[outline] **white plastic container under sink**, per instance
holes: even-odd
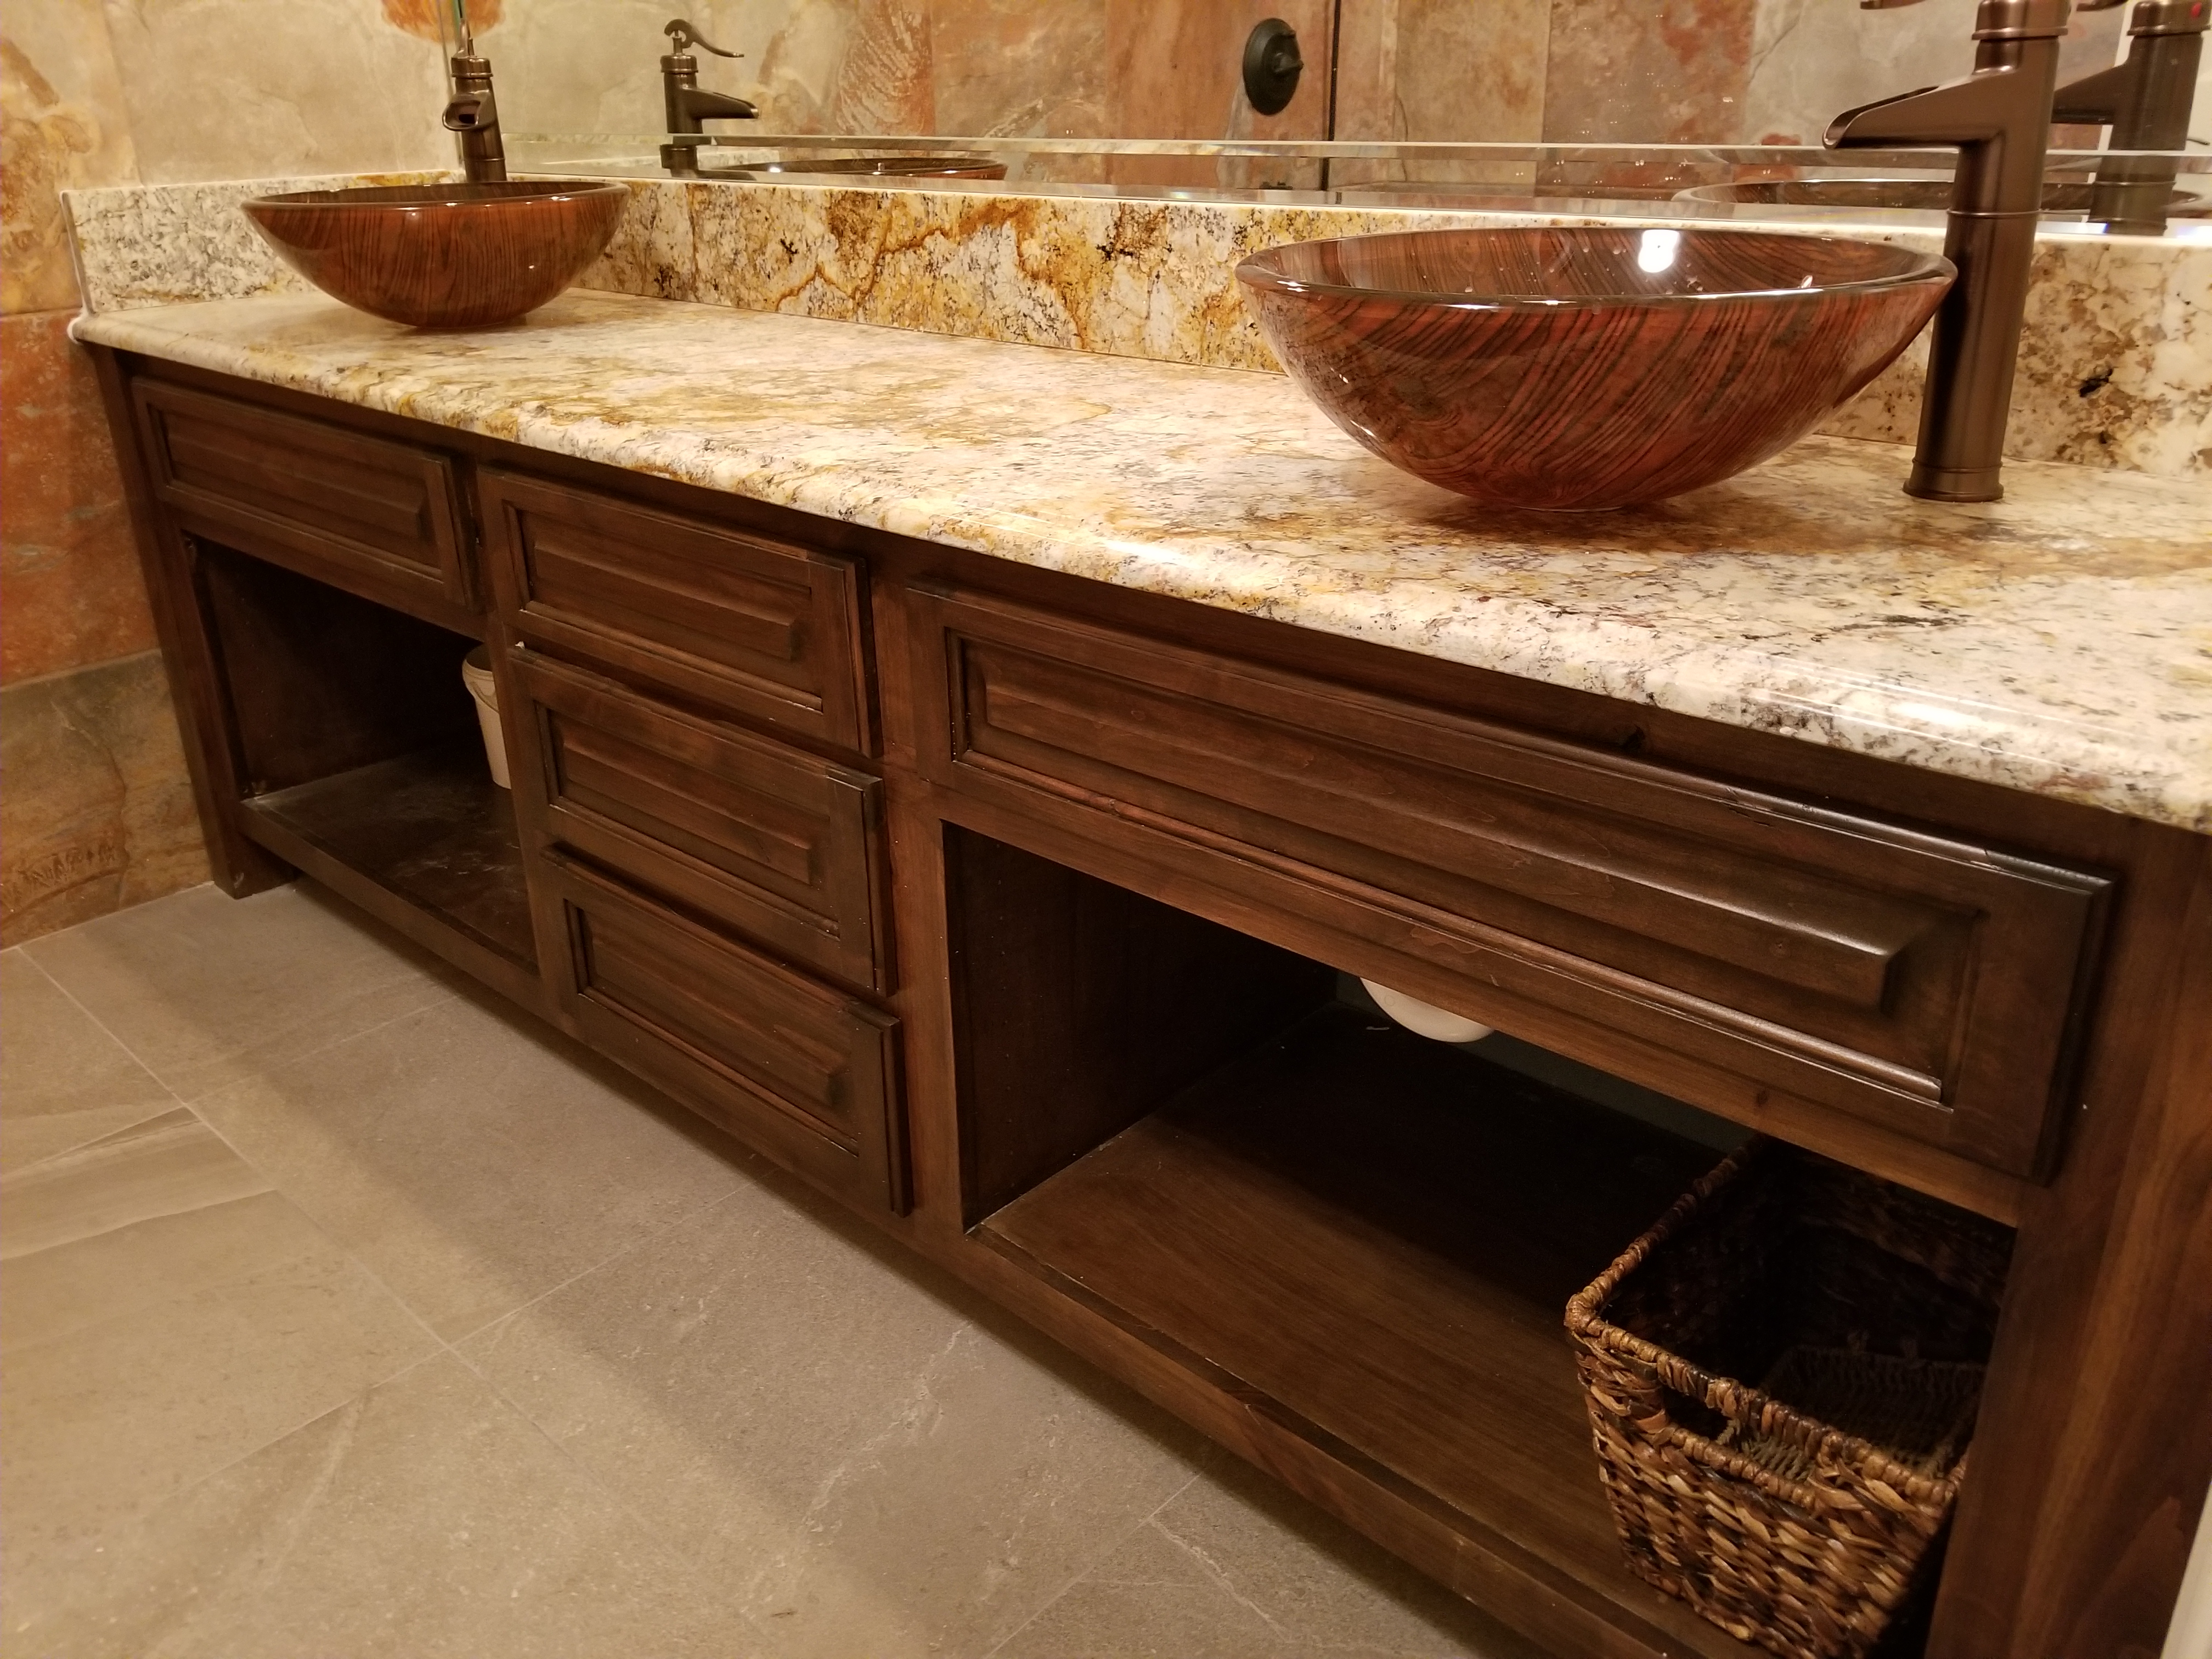
[[[478,646],[469,653],[462,665],[463,680],[475,702],[492,781],[501,788],[511,788],[507,752],[504,744],[495,678],[486,647]]]
[[[1364,977],[1360,982],[1385,1013],[1400,1025],[1420,1036],[1447,1043],[1470,1042],[1492,1036],[1493,1029],[1461,1015],[1455,1014]]]

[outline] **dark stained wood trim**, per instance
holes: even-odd
[[[215,881],[234,897],[246,896],[292,880],[294,871],[281,858],[243,832],[231,809],[246,793],[218,664],[218,653],[201,606],[189,544],[154,501],[122,365],[114,352],[92,346],[89,351],[105,404],[174,707],[181,728],[189,775]]]
[[[2141,865],[2093,1045],[2073,1154],[2054,1186],[2030,1197],[2025,1212],[1929,1652],[1931,1659],[2157,1659],[2212,1473],[2212,842],[2173,833]]]

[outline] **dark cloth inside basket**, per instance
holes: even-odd
[[[1851,1350],[1797,1346],[1788,1348],[1758,1384],[1761,1391],[1804,1414],[1881,1449],[1898,1462],[1926,1476],[1940,1476],[1955,1463],[1972,1430],[1985,1369],[1978,1364],[1905,1358]],[[1802,1448],[1758,1432],[1754,1425],[1730,1423],[1717,1440],[1786,1478],[1802,1480],[1812,1471],[1813,1460]]]
[[[1614,1322],[1717,1376],[1754,1381],[1774,1376],[1793,1350],[1826,1351],[1978,1367],[1987,1360],[2010,1242],[2008,1230],[1945,1204],[1790,1148],[1701,1212],[1622,1284],[1606,1312]],[[1808,1415],[1834,1421],[1816,1402],[1767,1390]]]

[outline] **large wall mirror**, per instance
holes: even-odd
[[[650,168],[652,147],[617,142],[662,132],[672,45],[696,58],[698,88],[750,104],[756,121],[703,120],[708,166],[755,137],[825,135],[1047,140],[1059,153],[996,150],[1015,179],[1136,185],[1289,187],[1470,183],[1468,161],[1404,153],[1324,169],[1206,156],[1096,154],[1091,140],[1533,145],[1521,166],[1490,164],[1497,185],[1539,179],[1555,146],[1816,147],[1831,117],[1853,105],[1968,71],[1976,0],[471,0],[477,42],[496,65],[507,130],[555,140],[539,158]],[[2062,81],[2106,69],[2128,54],[2129,5],[2075,9],[2062,57]],[[1246,59],[1263,47],[1298,64],[1294,88],[1263,84],[1256,102]],[[2212,90],[2197,97],[2191,149],[2212,159]],[[2106,132],[2081,125],[2054,132],[2059,150],[2099,149]],[[1652,193],[1673,193],[1695,169],[1644,167]],[[680,13],[700,44],[672,43],[665,27]],[[1630,180],[1637,166],[1583,170]],[[1281,25],[1266,43],[1254,34],[1272,19]]]

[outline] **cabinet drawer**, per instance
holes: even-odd
[[[524,649],[513,653],[516,684],[529,698],[523,727],[536,736],[531,800],[542,805],[548,837],[722,922],[787,957],[871,989],[884,989],[876,838],[881,785],[875,778],[723,724],[657,704],[609,680]]]
[[[500,609],[525,640],[748,720],[865,752],[868,744],[857,568],[848,561],[509,473],[486,469],[480,477]]]
[[[1608,1036],[1669,1051],[1797,1100],[1860,1117],[2011,1175],[2040,1174],[2051,1153],[2104,878],[1273,671],[1250,667],[970,595],[915,595],[924,771],[953,787],[1041,789],[1212,849],[1362,911],[1365,937],[1425,938],[1424,951],[1462,976],[1463,1011],[1513,1030],[1517,1010],[1555,1010]]]
[[[901,1212],[907,1206],[902,1122],[898,1100],[895,1018],[866,1003],[795,973],[556,852],[544,857],[539,873],[562,908],[568,948],[558,977],[562,1004],[586,1040],[748,1142],[834,1189]]]
[[[133,389],[155,489],[185,526],[365,597],[443,621],[473,606],[459,489],[451,460],[435,453],[142,378]]]

